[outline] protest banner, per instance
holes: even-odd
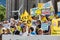
[[[2,38],[2,40],[60,40],[60,36],[55,36],[45,35],[41,35],[37,36],[39,35],[33,36],[25,36],[13,35],[3,35]]]

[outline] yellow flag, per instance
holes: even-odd
[[[43,4],[45,3],[38,3],[38,8],[42,9],[43,8]]]
[[[32,19],[31,15],[29,15],[29,13],[25,10],[23,14],[21,16],[21,20],[27,22],[27,24],[30,28]]]
[[[29,14],[25,9],[24,14],[24,16],[28,16]]]
[[[39,9],[38,9],[34,12],[38,15],[42,14],[41,13],[41,10]]]
[[[25,9],[24,16],[25,21],[29,20],[28,19],[29,14]]]

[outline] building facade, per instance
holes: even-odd
[[[14,11],[19,10],[19,9],[21,6],[22,4],[23,6],[20,11],[20,13],[24,12],[24,10],[27,10],[30,14],[30,9],[34,7],[36,7],[39,2],[46,2],[50,0],[6,0],[6,15],[7,19],[11,19],[10,18],[15,16],[18,15],[18,12],[11,12]]]

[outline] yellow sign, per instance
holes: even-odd
[[[60,35],[60,18],[58,19],[54,19],[52,20],[51,31],[51,35]]]
[[[43,7],[43,3],[38,3],[38,8],[42,9]]]
[[[41,13],[41,9],[38,9],[34,12],[38,15],[42,14]]]

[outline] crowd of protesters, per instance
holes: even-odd
[[[7,35],[5,34],[9,35],[8,34],[14,35],[27,36],[42,35],[50,35],[50,29],[52,18],[51,20],[48,16],[44,15],[41,15],[41,20],[38,20],[36,16],[34,16],[32,17],[33,21],[32,19],[32,25],[29,27],[28,28],[27,22],[20,20],[16,20],[13,18],[9,19],[11,20],[5,20],[7,21],[0,22],[0,35],[4,35],[2,34]],[[41,27],[42,22],[43,23],[48,23],[49,25],[48,30],[43,30]],[[54,19],[59,17],[55,15],[54,14]]]

